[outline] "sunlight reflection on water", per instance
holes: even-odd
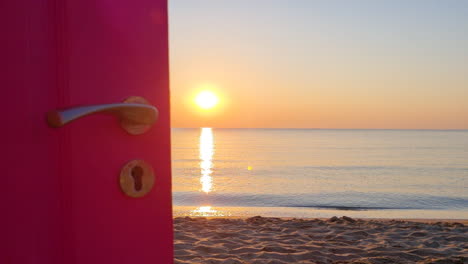
[[[200,162],[201,176],[200,181],[201,185],[201,190],[206,193],[212,192],[213,187],[213,180],[211,174],[212,174],[213,162],[212,163],[214,152],[214,141],[213,137],[212,128],[202,128],[201,130],[199,147],[200,153]]]
[[[201,173],[200,181],[201,185],[201,191],[207,194],[213,191],[213,179],[212,175],[213,171],[214,141],[213,133],[211,128],[201,128],[200,138],[199,145],[200,169]],[[210,217],[217,216],[219,217],[230,216],[231,214],[227,212],[217,210],[211,206],[200,206],[193,210],[190,210],[188,216],[197,216]]]
[[[228,212],[217,210],[213,208],[210,206],[202,206],[195,209],[196,210],[191,210],[188,216],[193,216],[212,217],[221,217],[230,216],[232,215]]]

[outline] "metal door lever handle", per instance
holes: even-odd
[[[50,127],[61,127],[77,119],[96,113],[103,113],[115,115],[119,118],[122,128],[130,134],[135,135],[141,134],[147,131],[156,121],[158,117],[158,112],[157,108],[149,104],[147,100],[141,97],[133,96],[126,99],[123,103],[119,103],[95,105],[83,106],[65,109],[53,110],[47,113],[47,121]]]

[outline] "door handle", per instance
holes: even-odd
[[[157,108],[149,104],[147,100],[141,97],[133,96],[128,98],[121,103],[117,103],[94,105],[82,106],[64,109],[54,110],[47,113],[47,122],[50,127],[61,127],[77,119],[90,115],[98,113],[111,114],[118,117],[122,128],[132,135],[138,135],[143,133],[150,129],[157,119],[159,114]]]

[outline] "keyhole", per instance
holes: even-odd
[[[132,168],[131,173],[132,178],[133,176],[134,182],[134,186],[136,191],[140,191],[142,188],[142,181],[143,171],[142,167],[138,166],[136,166]]]

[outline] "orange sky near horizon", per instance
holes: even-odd
[[[170,7],[171,113],[173,127],[277,128],[360,128],[383,129],[468,129],[468,36],[462,32],[468,32],[468,4],[448,1],[448,5],[418,1],[411,4],[401,1],[389,1],[384,6],[366,1],[336,5],[326,1],[290,1],[288,7],[281,1],[258,2],[240,1],[199,1],[195,4],[174,0]],[[203,110],[194,103],[196,93],[203,90],[210,90],[219,96],[219,104],[212,109]]]

